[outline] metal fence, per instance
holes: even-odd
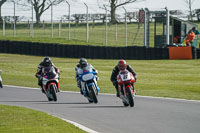
[[[104,13],[100,12],[95,12],[90,13],[89,11],[93,10],[86,3],[80,6],[85,6],[85,12],[83,13],[76,14],[72,12],[72,8],[68,2],[64,7],[65,12],[62,16],[61,14],[59,19],[55,17],[58,13],[52,6],[48,12],[48,19],[42,21],[38,26],[35,19],[33,7],[29,8],[32,10],[27,11],[28,16],[25,20],[22,16],[25,14],[16,13],[20,10],[16,10],[15,3],[12,3],[15,5],[7,9],[12,10],[12,12],[10,18],[2,13],[3,18],[4,18],[2,23],[0,23],[0,36],[10,37],[37,38],[58,38],[68,40],[72,40],[83,41],[90,45],[95,44],[93,45],[108,46],[144,46],[144,25],[139,23],[137,19],[138,15],[136,11],[133,12],[134,14],[131,19],[128,14],[129,13],[125,7],[122,8],[123,12],[121,15],[117,17],[119,24],[110,24],[110,16],[106,7],[102,9]],[[91,17],[95,15],[99,15],[99,18],[95,17]],[[77,21],[76,17],[79,16],[78,21]],[[6,8],[1,10],[7,10]]]

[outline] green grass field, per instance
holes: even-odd
[[[131,65],[138,74],[138,79],[136,83],[136,90],[138,95],[150,96],[163,97],[167,97],[180,98],[187,99],[200,100],[200,81],[199,83],[200,75],[200,60],[127,60],[127,63]],[[0,68],[2,71],[3,84],[12,85],[32,87],[38,87],[37,80],[34,75],[35,75],[38,65],[44,57],[34,56],[17,55],[7,54],[0,54]],[[61,58],[52,58],[53,63],[60,69],[61,73],[60,82],[60,86],[62,90],[75,91],[79,91],[79,88],[77,88],[75,78],[75,73],[74,69],[79,59]],[[98,83],[100,87],[102,93],[115,93],[115,89],[110,81],[110,76],[112,72],[113,67],[117,64],[117,60],[97,60],[89,59],[88,61],[97,69],[99,73],[98,75],[100,79]]]
[[[138,74],[138,79],[136,83],[136,87],[137,95],[161,97],[184,98],[182,99],[200,100],[200,64],[199,60],[127,60],[127,63],[131,65]],[[8,133],[12,132],[17,133],[27,132],[30,133],[34,132],[43,133],[55,132],[62,133],[62,132],[69,133],[82,133],[83,131],[61,120],[41,112],[18,107],[10,106],[0,105],[0,132],[4,133]],[[105,26],[100,26],[90,27],[89,42],[86,43],[86,31],[85,27],[73,27],[71,30],[71,40],[68,42],[68,32],[66,27],[64,26],[60,36],[58,36],[58,28],[55,28],[54,33],[54,38],[51,38],[51,32],[50,28],[35,28],[34,33],[34,38],[30,37],[30,29],[22,27],[16,27],[17,36],[13,38],[13,30],[9,29],[6,29],[6,36],[2,36],[2,29],[0,29],[0,39],[3,40],[26,41],[34,42],[53,43],[68,44],[91,45],[106,46],[105,41]],[[33,87],[37,87],[37,80],[34,76],[38,65],[43,58],[38,56],[32,56],[5,54],[0,54],[0,68],[2,71],[3,84],[10,85]],[[60,84],[61,90],[74,91],[80,91],[76,86],[74,69],[79,59],[61,58],[52,58],[52,60],[57,67],[61,70]],[[100,79],[98,83],[101,89],[100,93],[115,93],[115,89],[110,81],[110,77],[113,67],[117,64],[117,60],[95,60],[89,59],[88,61],[99,71],[98,75]],[[120,24],[118,27],[117,40],[115,34],[115,25],[108,26],[108,46],[125,46],[124,24]],[[143,46],[143,29],[142,25],[139,30],[136,24],[128,24],[128,46]],[[153,24],[150,25],[150,46],[153,46],[154,39],[153,35],[154,33]]]
[[[49,115],[45,113],[22,107],[0,105],[0,132],[3,133],[85,133],[85,132],[74,126],[65,122],[66,121],[60,120],[61,119]]]

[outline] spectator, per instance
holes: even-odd
[[[191,46],[195,37],[195,32],[194,34],[193,29],[191,29],[188,33],[186,39],[186,46]]]
[[[176,36],[173,38],[173,42],[176,44],[180,43],[180,36]]]
[[[193,27],[192,29],[195,34],[196,35],[200,34],[200,32],[195,28],[197,27]]]

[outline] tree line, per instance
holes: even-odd
[[[52,6],[50,5],[57,5],[67,0],[15,0],[15,3],[22,6],[27,7],[27,6],[32,7],[33,7],[34,11],[35,11],[36,23],[40,23],[42,14]],[[108,17],[110,18],[110,22],[113,23],[117,23],[119,18],[117,14],[116,15],[116,11],[118,8],[128,4],[135,3],[133,2],[149,1],[147,0],[106,0],[108,1],[102,0],[96,0],[100,8],[105,8],[107,9],[109,13]],[[194,18],[195,16],[200,23],[200,9],[198,9],[192,10],[192,8],[193,2],[196,0],[183,0],[186,4],[186,9],[188,9],[188,20],[193,20],[193,16]],[[100,20],[105,21],[105,14],[95,14],[91,15],[91,21]],[[128,18],[131,23],[132,18],[133,19],[138,20],[138,16],[134,13],[136,12],[128,12],[126,17]],[[80,20],[86,16],[83,14],[73,14],[74,20],[77,22],[82,21]],[[0,21],[2,21],[2,17],[1,10],[2,5],[6,2],[11,2],[8,0],[0,0]],[[177,14],[179,10],[175,11],[171,11],[172,14]],[[77,2],[81,0],[68,0],[71,1]],[[68,16],[64,16],[62,17],[66,17]]]

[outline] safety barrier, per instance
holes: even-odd
[[[75,58],[79,58],[83,57],[93,59],[124,59],[145,60],[154,60],[169,59],[169,49],[167,48],[149,48],[136,46],[120,47],[112,47],[96,46],[76,45],[70,45],[54,44],[40,43],[32,42],[28,42],[8,41],[0,40],[0,53],[24,54],[27,55],[45,56],[60,57]],[[199,57],[199,50],[194,49],[192,50],[196,52],[196,56],[193,57],[195,58]]]
[[[196,54],[197,56],[196,55],[197,59],[200,59],[200,48],[199,48],[197,49],[196,50]]]

